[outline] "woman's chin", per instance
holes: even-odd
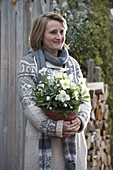
[[[56,50],[60,50],[64,47],[62,46],[58,46],[60,47],[56,47]]]

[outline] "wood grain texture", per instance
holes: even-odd
[[[0,0],[0,38],[1,36],[0,43],[0,156],[0,170],[23,170],[23,166],[24,144],[24,133],[25,125],[26,121],[23,115],[22,109],[20,105],[18,93],[18,85],[17,81],[18,67],[20,60],[23,56],[27,54],[29,48],[28,43],[29,34],[31,27],[31,23],[34,17],[45,11],[42,5],[42,2],[38,0],[37,1],[17,0],[19,1],[13,0]],[[43,2],[43,5],[45,5],[48,10],[50,9],[50,1],[46,2],[48,3]]]

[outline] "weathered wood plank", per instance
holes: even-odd
[[[87,81],[89,82],[93,82],[94,80],[94,60],[93,59],[89,59],[88,64],[88,72]]]
[[[8,113],[7,111],[8,117],[7,115],[8,119],[7,126],[8,126],[7,133],[7,167],[12,170],[15,170],[15,166],[14,168],[15,162],[15,136],[16,132],[15,130],[16,116],[15,111],[16,113],[15,96],[15,92],[16,80],[15,82],[16,76],[15,72],[16,68],[15,61],[16,60],[15,55],[15,47],[16,43],[15,30],[15,10],[14,6],[13,6],[11,1],[8,1],[8,40],[9,54],[8,59],[9,57],[8,63],[9,67],[8,68],[8,107]]]
[[[95,68],[95,82],[101,82],[101,68],[97,66]]]
[[[1,120],[0,118],[1,130],[0,139],[1,151],[0,155],[2,155],[1,158],[0,165],[0,169],[3,170],[7,169],[7,128],[8,114],[7,116],[8,110],[8,85],[7,87],[8,83],[8,53],[9,55],[8,46],[8,10],[2,10],[4,9],[8,9],[8,1],[3,0],[5,1],[2,2],[1,11],[1,41],[2,39],[1,44],[1,86],[0,107],[0,112]]]
[[[104,83],[102,82],[90,82],[88,83],[87,84],[88,88],[91,90],[95,91],[96,94],[104,94]]]
[[[23,168],[23,162],[24,140],[24,123],[23,113],[21,109],[18,94],[18,88],[17,79],[16,80],[16,129],[15,140],[16,138],[15,145],[15,169],[20,170],[24,169]],[[24,53],[24,44],[23,31],[24,27],[23,26],[24,8],[23,1],[17,1],[15,11],[16,9],[16,26],[15,30],[16,34],[16,78],[17,78],[18,68],[19,62],[22,57],[23,57]]]
[[[29,8],[29,4],[25,1],[23,1],[23,11],[24,9],[23,14],[23,51],[24,49],[23,53],[26,54],[28,52],[29,48],[29,35],[31,27],[31,14]]]

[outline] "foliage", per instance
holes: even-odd
[[[101,66],[104,72],[106,72],[104,58],[111,58],[112,52],[111,44],[110,40],[112,28],[111,29],[110,13],[107,1],[101,2],[96,0],[92,2],[87,2],[87,4],[81,3],[80,4],[76,2],[71,0],[71,4],[69,0],[68,2],[69,6],[71,9],[65,7],[62,11],[62,13],[65,17],[68,23],[67,42],[70,46],[70,54],[79,61],[80,64],[82,68],[83,72],[86,77],[87,73],[87,62],[89,58],[91,58],[95,59],[96,65]],[[76,5],[77,8],[75,8],[75,3]],[[107,73],[103,74],[103,76]]]
[[[44,80],[39,82],[39,83],[34,89],[34,87],[32,88],[35,94],[36,100],[35,98],[35,102],[36,106],[43,108],[46,108],[50,110],[54,110],[63,113],[61,114],[66,113],[72,111],[77,111],[80,104],[84,103],[87,98],[89,98],[89,96],[87,94],[86,87],[83,83],[83,79],[79,79],[79,81],[77,85],[74,83],[72,74],[68,75],[65,73],[63,72],[66,71],[62,68],[58,74],[52,75],[50,76],[47,71],[49,70],[46,68],[44,68],[39,71],[39,72],[43,77]]]
[[[112,105],[113,97],[113,68],[112,70],[113,64],[113,21],[111,21],[110,7],[111,3],[107,0],[87,0],[79,3],[79,1],[70,0],[66,2],[68,2],[68,6],[63,9],[62,8],[62,13],[65,17],[68,22],[67,43],[70,44],[70,54],[79,61],[80,64],[84,74],[87,78],[87,62],[89,58],[91,58],[95,60],[96,65],[101,67],[102,73],[102,78],[105,83],[108,84],[109,90],[108,98],[109,110],[109,130],[111,137],[112,147],[113,145],[113,133],[112,135],[113,129],[113,103]]]

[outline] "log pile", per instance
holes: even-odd
[[[108,90],[108,85],[107,85],[102,82],[90,82],[89,84],[88,82],[88,86],[90,90],[90,91],[92,106],[91,114],[90,119],[87,130],[86,131],[86,139],[88,150],[87,160],[88,162],[88,170],[112,170],[111,165],[110,146],[110,137],[108,133],[108,110],[107,100]]]

